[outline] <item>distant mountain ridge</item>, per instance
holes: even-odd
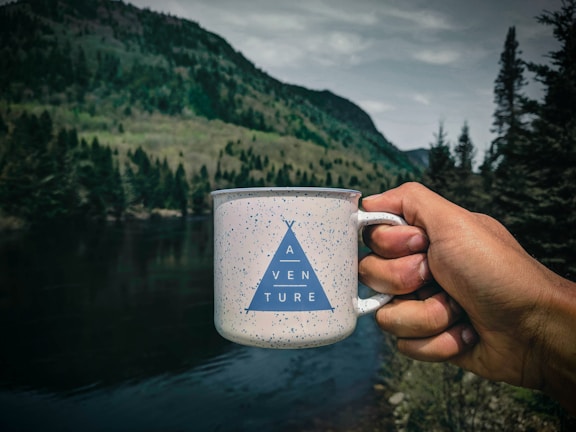
[[[425,148],[417,148],[419,149],[409,150],[405,152],[405,153],[415,165],[419,166],[423,170],[429,167],[430,150]]]
[[[56,121],[75,128],[82,134],[100,134],[112,145],[130,147],[144,142],[143,146],[161,152],[160,148],[169,144],[140,137],[138,141],[129,133],[141,126],[142,117],[160,115],[158,122],[171,122],[170,118],[189,120],[188,132],[204,118],[226,131],[229,142],[242,142],[241,146],[247,146],[246,137],[253,130],[253,139],[264,134],[273,142],[272,135],[285,144],[281,151],[285,163],[292,160],[285,155],[291,146],[316,155],[311,143],[322,149],[333,160],[315,168],[323,177],[341,155],[350,155],[361,172],[358,186],[364,187],[377,178],[369,179],[368,166],[378,167],[385,186],[418,173],[420,169],[376,129],[368,114],[352,102],[325,90],[319,91],[282,83],[260,70],[220,36],[203,29],[195,22],[135,7],[120,1],[94,0],[25,0],[0,6],[0,46],[4,67],[0,68],[1,111],[8,120],[19,108],[50,107]],[[200,161],[206,164],[209,172],[215,172],[219,162],[217,148],[221,152],[226,142],[204,141],[202,149],[189,147],[195,158],[186,162],[193,170]],[[275,149],[262,148],[273,159]],[[111,132],[113,128],[125,133],[123,138]],[[98,116],[104,126],[100,131],[95,123]],[[304,169],[305,163],[301,160],[293,169]],[[140,113],[139,123],[135,121],[134,113]]]

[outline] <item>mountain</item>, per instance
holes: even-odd
[[[423,171],[427,169],[429,165],[430,150],[425,148],[418,148],[420,149],[409,150],[405,152],[408,157],[416,166],[420,167]]]
[[[195,22],[138,8],[120,1],[94,0],[24,0],[0,6],[0,57],[3,65],[0,69],[0,120],[6,127],[6,133],[0,137],[0,171],[5,164],[16,123],[23,113],[39,117],[46,112],[51,122],[53,140],[60,128],[77,133],[80,140],[97,142],[112,149],[114,161],[123,177],[133,163],[131,156],[136,149],[142,149],[152,161],[164,160],[172,167],[182,164],[189,179],[202,175],[211,188],[254,185],[308,184],[359,188],[366,192],[375,192],[417,175],[420,169],[379,132],[368,115],[352,102],[327,91],[318,91],[283,83],[263,72],[219,36],[203,29]]]

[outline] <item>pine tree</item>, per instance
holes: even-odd
[[[83,191],[82,195],[81,210],[83,217],[91,219],[104,219],[110,212],[115,218],[120,216],[125,206],[125,197],[119,169],[114,163],[112,151],[109,146],[102,146],[97,137],[94,137],[90,146],[78,156],[77,180]],[[58,141],[64,140],[62,131],[58,136]]]
[[[182,163],[179,163],[175,175],[173,195],[176,204],[181,211],[182,218],[186,216],[188,212],[188,200],[189,186],[188,182],[186,178],[186,174]]]
[[[132,155],[132,161],[136,166],[137,170],[132,172],[130,180],[130,188],[132,195],[133,204],[140,204],[147,208],[152,208],[154,191],[155,185],[154,180],[155,178],[153,166],[147,153],[139,146]]]
[[[155,208],[167,208],[168,201],[169,196],[167,195],[163,183],[162,168],[159,159],[156,159],[152,166],[151,170],[148,177],[148,185],[150,193],[150,200],[147,206],[152,209]]]
[[[534,133],[530,142],[530,157],[526,162],[527,177],[535,184],[530,191],[530,197],[538,203],[530,207],[530,217],[519,224],[520,234],[529,250],[545,263],[561,273],[574,277],[576,273],[576,265],[573,260],[576,255],[576,47],[576,0],[563,0],[561,10],[554,12],[546,12],[537,18],[540,23],[552,27],[554,36],[560,44],[559,49],[549,53],[550,64],[543,65],[529,64],[529,69],[536,74],[536,79],[544,85],[544,100],[536,105],[536,118],[532,125]]]
[[[34,204],[32,200],[32,195],[38,183],[37,162],[42,159],[46,149],[31,147],[30,127],[38,127],[36,119],[34,115],[29,116],[27,112],[23,112],[15,121],[14,128],[7,145],[3,160],[2,172],[0,172],[0,206],[6,213],[27,219],[30,215],[30,206]]]
[[[191,185],[190,192],[192,209],[195,214],[202,214],[208,207],[207,201],[208,195],[211,189],[209,175],[206,165],[202,165],[199,173],[193,176],[192,187]],[[243,176],[241,181],[246,181]]]
[[[126,195],[123,187],[122,176],[118,164],[116,164],[114,170],[113,175],[111,181],[113,188],[110,192],[109,201],[109,205],[111,208],[111,213],[117,220],[120,219],[126,207]]]
[[[525,97],[522,92],[526,82],[524,75],[524,63],[520,57],[521,53],[516,37],[515,27],[511,27],[508,31],[505,42],[504,49],[501,55],[499,64],[501,68],[498,76],[495,81],[494,100],[496,107],[494,114],[493,129],[497,136],[492,143],[492,152],[495,157],[495,162],[506,155],[508,147],[512,146],[525,135],[525,123],[523,119],[525,112]]]
[[[455,163],[450,150],[450,145],[447,139],[447,135],[444,129],[444,125],[440,121],[439,126],[438,133],[434,134],[435,140],[431,145],[429,156],[429,164],[424,176],[424,183],[430,188],[440,194],[447,197],[451,197],[451,189],[454,181],[455,169]]]
[[[485,184],[492,189],[492,200],[491,213],[500,219],[511,228],[516,220],[522,219],[526,201],[526,192],[530,187],[525,165],[526,156],[533,157],[528,154],[527,143],[528,130],[524,118],[526,114],[526,99],[522,91],[526,83],[524,76],[524,64],[520,57],[521,53],[516,37],[515,27],[511,27],[508,31],[499,64],[501,68],[498,76],[495,81],[494,100],[496,107],[494,113],[493,130],[496,134],[482,167]]]
[[[458,176],[462,179],[470,176],[472,173],[475,154],[475,149],[470,137],[468,125],[466,121],[463,126],[457,143],[454,149],[455,157],[455,166]]]
[[[6,213],[17,216],[34,225],[42,224],[71,216],[76,204],[76,194],[71,161],[66,152],[54,145],[53,140],[52,121],[46,110],[39,118],[33,114],[23,112],[15,123],[13,132],[9,140],[0,175],[0,206]]]
[[[9,212],[23,217],[28,220],[36,217],[42,209],[46,209],[51,201],[50,192],[46,187],[52,181],[52,162],[48,153],[48,144],[51,138],[51,122],[41,121],[33,114],[23,112],[15,123],[14,130],[9,145],[8,162],[3,171],[3,179],[2,184],[5,201],[3,205]]]
[[[456,181],[454,185],[454,200],[465,208],[477,210],[481,205],[479,202],[479,197],[476,191],[475,177],[473,171],[474,158],[476,150],[470,136],[468,123],[466,121],[463,126],[457,143],[454,149],[455,157],[455,171]]]

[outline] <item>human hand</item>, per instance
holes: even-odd
[[[373,226],[365,229],[364,240],[374,253],[361,260],[359,266],[360,280],[377,291],[396,295],[395,299],[377,312],[376,319],[381,328],[397,337],[399,351],[413,358],[428,361],[448,361],[489,379],[546,391],[566,405],[576,405],[571,400],[576,389],[576,295],[575,285],[553,273],[530,257],[502,225],[488,216],[470,212],[446,200],[418,184],[406,184],[398,188],[363,200],[363,207],[368,211],[387,211],[403,216],[412,227]],[[432,277],[436,284],[427,283]]]

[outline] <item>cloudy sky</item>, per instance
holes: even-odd
[[[378,129],[401,150],[430,146],[440,121],[444,122],[450,141],[456,141],[465,121],[469,123],[472,140],[478,149],[477,159],[482,159],[484,150],[493,138],[490,131],[492,121],[494,81],[499,71],[498,63],[508,28],[515,25],[523,59],[541,63],[546,61],[545,54],[557,47],[550,28],[537,23],[535,18],[544,10],[557,11],[561,5],[560,0],[243,0],[124,0],[139,7],[145,7],[195,21],[204,28],[220,35],[258,67],[281,81],[319,90],[327,89],[358,104],[370,114]]]

